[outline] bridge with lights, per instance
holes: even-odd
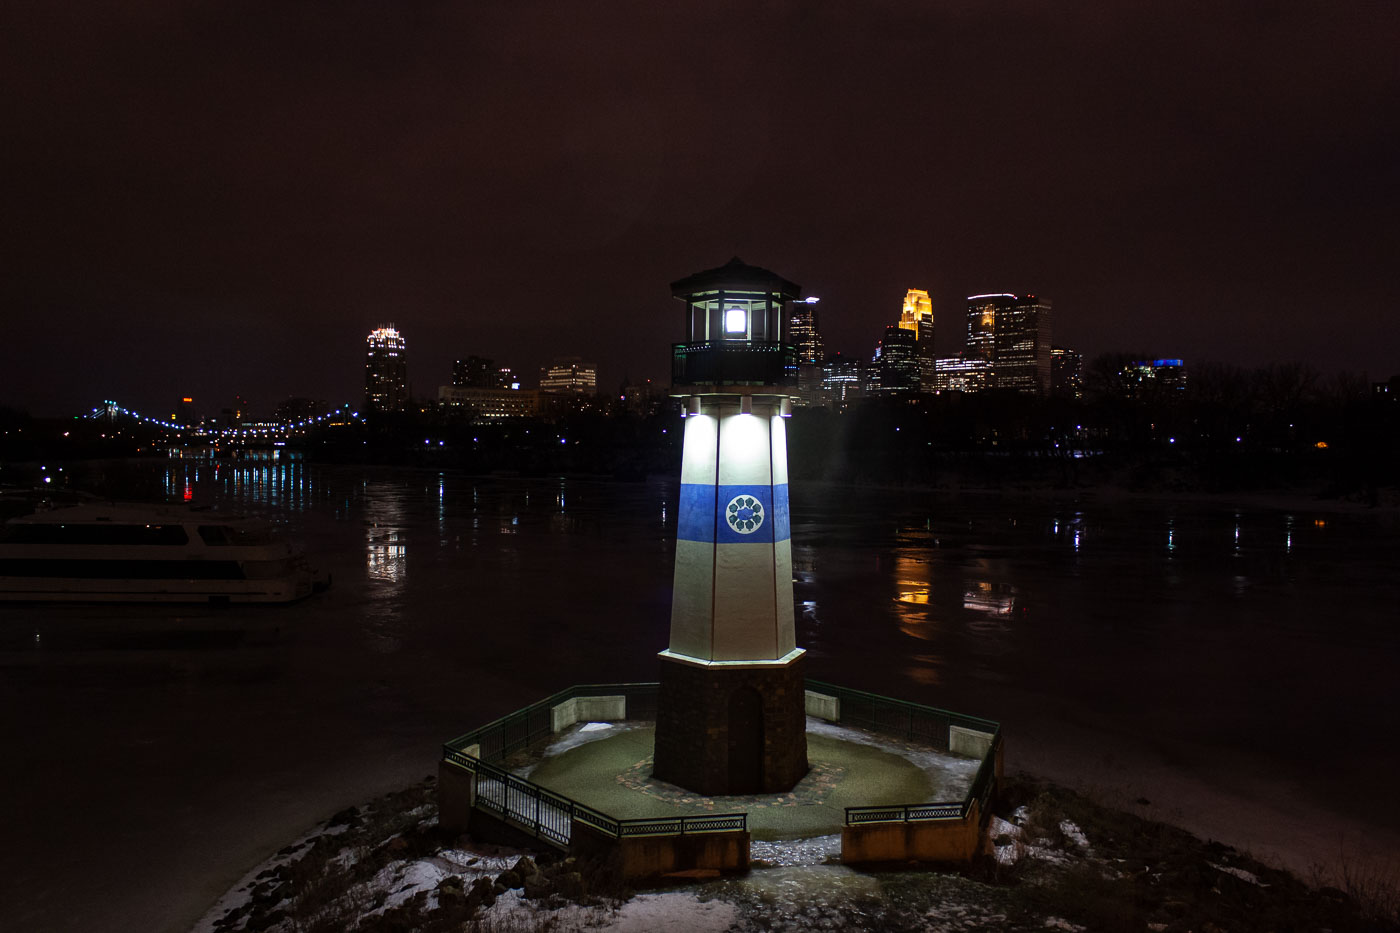
[[[105,400],[83,417],[115,424],[125,422],[164,430],[171,442],[193,447],[208,446],[270,447],[283,445],[290,439],[304,435],[318,428],[348,425],[362,421],[360,412],[350,410],[348,405],[322,414],[284,422],[261,422],[222,426],[211,424],[185,424],[145,415],[111,400]]]

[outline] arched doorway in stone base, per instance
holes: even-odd
[[[728,793],[732,795],[761,793],[764,785],[764,719],[763,698],[756,688],[745,686],[732,691],[728,704]]]

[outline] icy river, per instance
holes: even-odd
[[[613,483],[575,479],[482,478],[427,471],[322,467],[287,460],[217,465],[178,461],[153,467],[169,496],[279,521],[335,579],[331,590],[288,608],[0,607],[0,696],[5,800],[0,825],[0,930],[185,931],[242,873],[331,812],[433,774],[441,741],[572,683],[652,680],[667,636],[677,489],[675,482]],[[1400,771],[1400,515],[1324,503],[1169,501],[1096,493],[1024,496],[792,486],[798,641],[810,651],[810,676],[1002,721],[1009,768],[1037,772],[1298,869],[1356,855],[1400,858],[1400,816],[1388,802]]]

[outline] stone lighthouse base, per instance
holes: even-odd
[[[786,792],[809,771],[805,726],[805,652],[798,648],[781,660],[705,663],[662,651],[655,737],[653,777],[710,796]]]

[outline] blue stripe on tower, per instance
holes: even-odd
[[[706,483],[698,484],[683,483],[680,488],[680,502],[677,535],[678,540],[684,540],[713,543],[715,524],[715,486]]]
[[[790,536],[790,512],[789,507],[788,484],[783,483],[773,486],[774,505],[773,512],[774,530],[773,534],[776,541],[787,540]]]
[[[718,543],[748,544],[770,543],[774,541],[775,522],[773,517],[772,486],[743,484],[739,485],[719,485],[716,503],[719,517],[716,523]]]

